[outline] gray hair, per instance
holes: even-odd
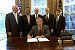
[[[40,18],[43,22],[43,19],[40,17],[38,17],[37,19],[36,17],[36,23]]]
[[[48,7],[44,10],[48,9],[49,11],[50,9]]]

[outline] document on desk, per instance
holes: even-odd
[[[32,39],[27,39],[27,42],[37,42],[39,41],[35,38],[30,38]]]
[[[39,42],[47,41],[51,41],[46,38],[38,38]]]

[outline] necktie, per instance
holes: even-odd
[[[58,18],[57,16],[56,19],[57,23],[59,19]]]
[[[42,27],[40,27],[40,37],[42,34]]]
[[[56,18],[56,27],[57,29],[58,20],[59,20],[57,16]]]
[[[45,17],[47,22],[48,22],[48,15],[45,16],[47,17]]]
[[[30,25],[30,16],[29,15],[27,16],[28,22]]]
[[[36,18],[38,18],[37,14],[36,13]]]
[[[15,13],[15,18],[18,25],[18,20],[17,13]]]

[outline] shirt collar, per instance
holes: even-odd
[[[38,28],[40,29],[39,25]],[[42,26],[41,27],[42,29]]]
[[[25,15],[28,16],[28,14]],[[30,16],[30,15],[29,14],[29,16]]]
[[[49,14],[50,13],[46,14],[48,17],[49,19]]]
[[[57,16],[58,20],[60,17],[61,16]]]
[[[14,11],[13,14],[15,15]],[[17,13],[16,12],[16,14],[17,14]]]

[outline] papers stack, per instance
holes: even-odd
[[[35,38],[30,38],[32,39],[27,39],[27,42],[37,42],[39,41]]]
[[[46,38],[38,38],[39,42],[46,41],[50,41]]]
[[[27,42],[40,42],[51,41],[46,38],[41,38],[35,39],[37,38],[30,38],[32,39],[27,39]]]

